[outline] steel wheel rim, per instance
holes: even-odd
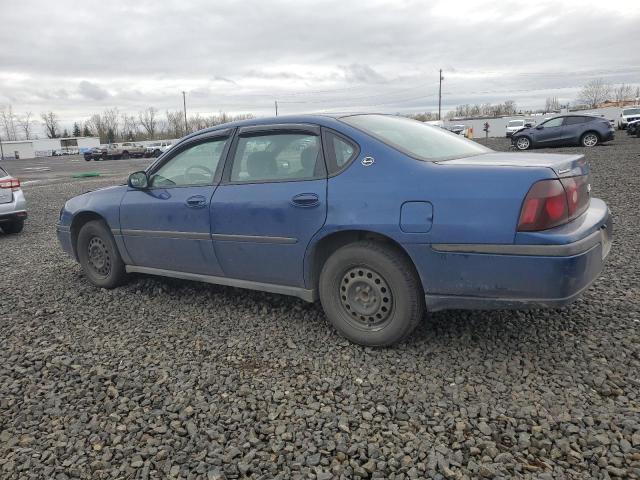
[[[88,265],[93,272],[99,276],[103,277],[107,277],[111,270],[111,260],[109,252],[105,243],[100,237],[92,237],[89,242],[87,247],[88,261]]]
[[[519,149],[523,150],[528,148],[529,146],[529,140],[525,138],[519,138],[517,141],[517,145]]]
[[[349,269],[343,275],[338,288],[338,292],[341,304],[350,324],[356,328],[369,331],[380,330],[390,322],[394,306],[392,291],[384,278],[372,269],[362,266],[358,266]]]
[[[591,147],[596,145],[597,143],[597,139],[596,135],[592,134],[587,134],[584,138],[583,144],[588,147]]]

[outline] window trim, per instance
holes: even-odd
[[[335,130],[327,127],[321,127],[323,148],[327,153],[325,157],[326,170],[328,174],[328,178],[334,177],[340,174],[348,168],[361,153],[360,145],[354,140]],[[340,167],[337,166],[337,161],[335,157],[335,153],[329,144],[330,140],[330,135],[333,135],[341,139],[350,144],[354,147],[354,152],[350,158]],[[336,168],[332,172],[334,164]]]
[[[223,170],[225,165],[234,134],[234,129],[225,129],[212,132],[199,136],[190,138],[177,144],[169,151],[168,155],[159,158],[159,160],[151,164],[145,171],[149,180],[158,170],[171,161],[177,156],[188,149],[201,144],[220,139],[226,139],[226,143],[222,152],[211,183],[203,184],[195,184],[164,186],[149,186],[146,190],[168,189],[173,188],[214,186],[219,184],[221,179]]]
[[[327,171],[322,138],[320,134],[320,126],[305,124],[274,124],[272,125],[258,125],[243,127],[239,129],[230,146],[221,180],[219,185],[249,185],[256,184],[300,182],[321,180],[327,178]],[[274,179],[247,181],[231,181],[231,174],[239,142],[241,138],[273,135],[283,135],[285,134],[307,134],[312,136],[316,136],[320,139],[318,156],[316,166],[320,163],[321,170],[318,174],[311,178],[285,179]]]

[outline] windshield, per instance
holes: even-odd
[[[514,121],[509,121],[508,125],[509,127],[524,126],[524,121],[522,120],[512,120]]]
[[[398,150],[420,160],[429,161],[435,161],[466,157],[491,152],[491,150],[465,138],[435,126],[427,125],[421,122],[401,117],[376,114],[366,114],[343,117],[340,120],[376,138]]]
[[[640,108],[631,108],[629,109],[624,109],[623,111],[623,115],[635,115],[640,114]]]
[[[160,146],[160,143],[158,142],[154,142],[156,143],[152,143],[148,146],[150,147],[153,147]]]

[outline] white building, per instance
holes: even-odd
[[[96,147],[100,145],[99,137],[65,137],[67,138],[42,139],[11,141],[2,141],[2,148],[5,158],[13,158],[20,159],[51,156],[55,153],[83,153],[90,148]]]

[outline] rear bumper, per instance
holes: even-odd
[[[0,203],[0,222],[23,220],[27,218],[27,204],[23,192],[19,188],[19,190],[12,192],[12,201],[7,203]]]
[[[409,250],[410,255],[415,259],[419,256],[425,259],[422,266],[416,261],[423,283],[427,308],[432,311],[451,309],[478,309],[483,310],[549,308],[562,307],[576,300],[598,277],[611,248],[613,226],[611,217],[603,202],[597,201],[592,213],[583,219],[583,223],[589,220],[589,232],[577,239],[571,237],[566,226],[564,234],[573,241],[565,243],[536,243],[534,239],[530,244],[489,245],[479,244],[432,245],[428,250]]]

